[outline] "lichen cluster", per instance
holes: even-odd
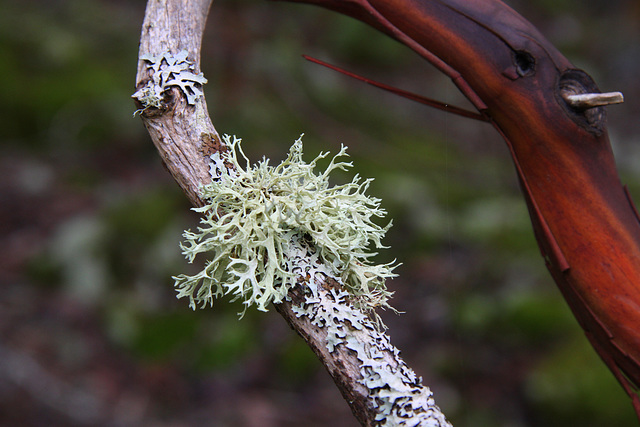
[[[271,166],[266,158],[252,166],[242,151],[239,139],[225,136],[224,141],[229,150],[211,156],[211,183],[202,187],[202,197],[208,204],[195,210],[203,214],[198,231],[186,231],[181,248],[189,262],[193,262],[197,255],[207,253],[209,259],[202,271],[193,276],[181,275],[174,277],[178,298],[189,297],[191,307],[213,305],[214,299],[226,295],[242,300],[246,307],[254,306],[265,312],[269,304],[281,302],[290,290],[302,279],[314,278],[319,272],[333,278],[343,285],[357,307],[368,310],[381,306],[387,308],[390,294],[385,285],[385,279],[395,276],[392,264],[373,264],[371,247],[383,248],[381,241],[391,224],[380,226],[373,221],[387,214],[380,206],[380,200],[366,195],[371,180],[362,180],[357,174],[349,184],[330,186],[329,177],[331,171],[348,169],[353,164],[337,160],[347,154],[344,146],[322,173],[316,173],[317,163],[329,154],[323,152],[308,164],[303,159],[301,138],[293,144],[286,159],[276,166]]]

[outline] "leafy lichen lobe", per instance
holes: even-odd
[[[152,71],[151,77],[147,84],[135,92],[132,97],[136,99],[142,104],[143,108],[135,112],[134,116],[149,108],[161,108],[164,98],[165,91],[171,87],[179,87],[186,98],[189,105],[194,105],[197,99],[203,95],[201,87],[208,82],[202,73],[195,73],[195,64],[187,59],[188,53],[185,49],[174,55],[167,52],[158,55],[144,54],[140,56],[140,60],[145,61],[146,67]]]

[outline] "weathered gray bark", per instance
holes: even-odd
[[[165,108],[159,110],[150,109],[141,114],[144,124],[169,171],[195,207],[203,204],[198,195],[199,186],[210,181],[208,170],[208,160],[204,153],[221,140],[210,119],[204,98],[194,106],[189,106],[178,88],[172,88],[167,97]],[[188,57],[195,65],[198,72],[199,68],[202,37],[211,0],[149,0],[145,14],[140,42],[139,55],[150,53],[154,54],[167,52],[176,54],[183,50],[188,52]],[[149,80],[150,74],[143,61],[139,60],[135,86],[140,87]]]
[[[386,419],[388,425],[449,425],[434,403],[428,388],[421,386],[420,381],[399,357],[397,349],[391,346],[387,337],[374,329],[370,322],[359,329],[348,320],[333,318],[327,320],[348,334],[349,344],[339,344],[330,350],[327,345],[328,328],[315,325],[319,317],[296,314],[296,308],[305,305],[305,287],[301,286],[290,293],[291,300],[277,305],[276,309],[313,350],[330,374],[361,424],[367,426],[379,425]],[[168,89],[161,108],[148,108],[141,112],[142,119],[167,168],[195,207],[204,204],[198,195],[200,185],[210,182],[209,156],[222,148],[220,138],[209,117],[204,97],[197,98],[195,105],[189,105],[178,87]],[[139,55],[177,54],[185,49],[188,53],[188,59],[195,64],[195,73],[199,72],[200,52],[203,31],[211,0],[149,0],[142,29]],[[336,302],[331,291],[336,289],[337,283],[328,280],[319,284],[319,300],[330,305]],[[142,59],[138,63],[136,83],[138,89],[144,86],[152,75]],[[362,316],[346,303],[338,309],[350,316]],[[401,415],[401,421],[386,414],[391,410],[389,401],[397,406],[394,410]],[[406,399],[400,401],[395,398],[403,393]],[[392,384],[383,383],[392,376]],[[365,360],[372,355],[373,359]]]

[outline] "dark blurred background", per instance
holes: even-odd
[[[145,2],[141,0],[0,0],[0,285],[0,426],[357,426],[347,406],[312,353],[276,313],[249,313],[239,322],[239,305],[221,301],[213,309],[190,311],[185,300],[176,300],[170,276],[191,270],[177,248],[183,229],[196,227],[198,219],[162,165],[138,117],[132,118],[137,49]],[[542,263],[505,145],[492,127],[416,105],[304,61],[300,54],[309,54],[396,86],[462,106],[467,105],[450,82],[412,52],[362,24],[316,7],[254,0],[215,1],[205,37],[202,68],[209,82],[205,89],[212,118],[219,131],[243,137],[245,150],[254,162],[264,155],[278,162],[302,132],[308,160],[322,150],[337,152],[341,143],[348,146],[356,168],[338,179],[348,179],[355,172],[376,179],[369,192],[381,199],[394,222],[379,260],[403,262],[390,286],[396,293],[392,304],[405,314],[382,313],[395,344],[434,393],[438,404],[456,426],[496,426],[637,425],[630,401],[588,344]],[[592,74],[603,90],[622,90],[626,103],[608,108],[610,132],[623,180],[640,201],[640,1],[514,0],[508,2],[532,22],[578,66]]]

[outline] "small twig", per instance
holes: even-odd
[[[609,92],[605,93],[595,93],[573,94],[569,94],[563,95],[563,99],[572,107],[576,109],[584,110],[596,107],[622,103],[624,102],[624,95],[620,92]]]
[[[476,112],[470,111],[422,96],[375,81],[343,69],[307,55],[302,55],[305,59],[316,64],[320,65],[341,73],[350,77],[394,94],[437,109],[464,117],[486,122],[490,121],[487,117]]]

